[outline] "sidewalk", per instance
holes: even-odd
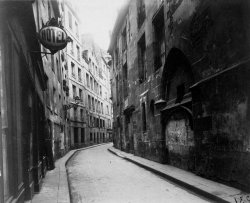
[[[33,203],[70,203],[70,198],[66,168],[66,164],[69,159],[78,151],[87,149],[103,145],[109,143],[103,143],[101,144],[92,146],[78,149],[69,151],[66,155],[62,157],[55,162],[55,169],[47,172],[45,177],[43,180],[42,188],[40,192],[34,195],[33,199],[30,201]]]
[[[197,176],[190,172],[179,169],[169,165],[165,165],[136,156],[119,150],[111,146],[108,150],[114,154],[150,171],[171,181],[179,185],[184,188],[189,190],[199,195],[207,198],[215,202],[221,202],[246,203],[250,203],[246,198],[250,199],[250,195],[242,191],[222,184]]]

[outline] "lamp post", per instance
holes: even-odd
[[[79,103],[81,99],[80,100],[79,96],[77,96],[73,99],[75,99],[75,103],[66,105],[63,106],[63,109],[67,111],[68,110],[72,108],[77,107],[77,106]]]

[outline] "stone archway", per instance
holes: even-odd
[[[188,88],[194,84],[194,80],[190,64],[185,56],[182,51],[176,48],[172,48],[169,53],[165,64],[162,76],[161,87],[161,91],[162,97],[167,103],[166,107],[162,110],[163,132],[165,140],[166,147],[168,152],[167,159],[169,164],[182,169],[187,170],[194,171],[194,158],[193,154],[194,148],[194,138],[192,124],[192,98],[191,93]]]

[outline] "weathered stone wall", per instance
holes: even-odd
[[[119,64],[116,70],[116,74],[120,74],[119,86],[120,102],[114,105],[114,120],[118,115],[120,119],[120,127],[116,129],[116,147],[126,148],[125,130],[123,89],[122,82],[122,66],[124,58],[121,41],[121,33],[125,25],[129,27],[129,36],[126,57],[128,69],[128,79],[129,87],[128,106],[135,105],[135,110],[130,116],[130,122],[132,126],[133,141],[135,154],[158,162],[166,162],[172,165],[194,172],[199,175],[238,186],[246,187],[250,185],[249,164],[249,124],[249,83],[247,77],[249,73],[250,29],[249,12],[250,6],[248,1],[240,0],[228,0],[214,1],[206,0],[164,1],[165,43],[165,63],[156,72],[154,64],[154,51],[153,47],[154,35],[152,20],[161,4],[158,0],[151,1],[145,0],[146,12],[146,19],[139,30],[137,24],[137,8],[134,1],[129,7],[127,15],[121,26],[116,45],[119,51]],[[146,79],[141,85],[139,82],[138,48],[137,44],[144,32],[146,44]],[[143,133],[141,100],[146,103],[146,118],[147,122],[146,131]],[[185,83],[185,91],[183,97],[178,101],[177,87]],[[164,106],[155,106],[151,104],[163,98],[166,102]],[[174,128],[177,124],[180,128]],[[184,116],[185,112],[189,116]]]

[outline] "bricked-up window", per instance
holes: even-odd
[[[123,67],[123,91],[124,97],[125,99],[128,95],[128,76],[127,63],[125,63]]]
[[[146,105],[144,101],[141,105],[142,111],[142,126],[143,132],[146,132]]]
[[[147,73],[146,66],[146,46],[145,37],[145,33],[144,33],[141,38],[138,42],[138,58],[139,74],[139,80],[140,84],[144,82],[146,78]]]
[[[140,28],[143,23],[145,19],[146,14],[145,11],[145,0],[138,0],[137,9],[137,19],[138,29],[140,29]]]
[[[154,51],[154,62],[155,70],[157,70],[164,64],[165,56],[165,43],[164,41],[165,37],[164,30],[165,32],[164,25],[164,8],[162,5],[161,7],[156,14],[153,19],[154,35],[154,41],[153,45]]]
[[[127,35],[126,26],[125,26],[122,33],[122,46],[123,52],[126,48],[127,46]]]
[[[70,12],[68,12],[68,18],[69,22],[69,26],[72,30],[72,16]]]

